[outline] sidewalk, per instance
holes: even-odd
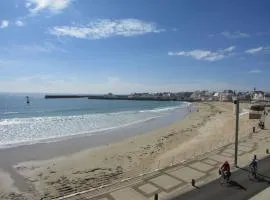
[[[124,200],[128,199],[137,200],[153,200],[155,192],[159,194],[159,199],[169,199],[194,189],[191,185],[191,180],[196,179],[196,185],[199,186],[203,185],[217,178],[218,176],[218,168],[223,161],[228,160],[233,165],[234,155],[234,144],[230,144],[206,155],[200,156],[195,160],[170,167],[145,175],[129,180],[123,181],[107,187],[102,187],[98,189],[83,192],[60,198],[60,199],[71,200],[80,200]],[[265,122],[265,130],[259,130],[255,133],[251,134],[247,137],[241,139],[239,143],[238,152],[238,163],[239,167],[244,166],[249,162],[255,153],[259,159],[266,156],[266,149],[270,147],[270,117],[267,115]],[[231,170],[236,170],[234,166]]]
[[[269,200],[270,194],[270,187],[268,187],[268,188],[264,190],[258,194],[249,199],[250,200]]]

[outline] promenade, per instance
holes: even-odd
[[[154,195],[158,193],[159,199],[224,199],[230,195],[236,194],[232,199],[245,199],[251,197],[267,187],[268,183],[268,177],[270,177],[270,172],[267,168],[265,163],[270,161],[270,157],[267,157],[266,151],[270,146],[270,118],[268,115],[265,120],[265,130],[258,129],[253,133],[239,141],[238,154],[238,165],[240,169],[232,174],[233,186],[228,188],[222,188],[217,180],[218,176],[218,167],[227,159],[233,166],[234,154],[234,144],[227,145],[208,154],[202,155],[191,161],[182,163],[144,175],[128,180],[123,180],[112,185],[93,190],[86,191],[60,198],[58,199],[73,200],[124,200],[128,199],[137,200],[147,200],[154,199]],[[248,181],[247,171],[243,170],[255,153],[259,159],[266,158],[259,162],[259,173],[261,173],[261,182]],[[191,183],[192,178],[196,181],[196,187],[192,187]],[[238,168],[232,167],[232,171],[236,171]]]

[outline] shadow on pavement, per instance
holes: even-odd
[[[249,169],[241,167],[238,166],[237,168],[244,171],[249,172]]]
[[[200,189],[200,187],[194,185],[193,187],[196,189]]]
[[[249,179],[252,180],[260,182],[264,182],[270,184],[270,177],[259,173],[257,173],[257,177],[255,178]],[[238,167],[239,169],[245,171],[249,173],[249,169],[245,168]]]
[[[257,173],[257,177],[258,176],[256,179],[261,182],[267,182],[269,185],[270,183],[269,179],[270,181],[270,177],[259,173]],[[239,169],[245,171],[249,173],[249,169],[245,168],[238,167]],[[269,180],[267,180],[268,178]]]
[[[248,189],[246,188],[237,182],[233,180],[232,180],[229,182],[229,186],[232,187],[236,187],[242,190],[246,191]]]
[[[270,179],[270,177],[261,174],[258,174],[258,177],[256,179],[259,182],[264,182],[270,184],[270,181],[268,180],[267,179]],[[266,178],[268,178],[266,179]]]

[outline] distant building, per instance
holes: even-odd
[[[252,100],[255,101],[265,100],[265,96],[263,91],[254,91],[252,96]]]
[[[238,100],[246,101],[250,101],[251,100],[251,96],[248,92],[244,93],[239,92],[237,95]]]
[[[197,101],[212,101],[214,100],[213,95],[213,93],[208,91],[197,91],[193,92],[190,96],[190,99]]]
[[[264,100],[269,101],[270,101],[270,93],[265,93],[264,96]]]
[[[220,95],[220,101],[227,102],[232,102],[233,96],[234,96],[234,92],[231,90],[224,90]]]
[[[215,92],[213,95],[213,97],[212,97],[214,101],[219,101],[220,99],[220,93],[219,92]]]
[[[196,101],[201,100],[201,92],[200,91],[196,91],[192,93],[190,97],[191,99]]]

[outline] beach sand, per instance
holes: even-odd
[[[129,177],[135,177],[139,174],[147,171],[151,169],[161,168],[167,166],[172,162],[179,162],[186,159],[190,159],[194,156],[209,151],[233,141],[234,137],[235,118],[233,114],[233,108],[234,104],[230,103],[214,102],[196,103],[196,109],[182,120],[174,123],[170,126],[158,129],[146,134],[140,134],[116,143],[88,149],[65,156],[53,158],[48,160],[40,161],[31,161],[21,162],[13,166],[14,170],[24,177],[29,182],[34,185],[35,189],[41,195],[38,197],[49,197],[66,195],[75,191],[88,189],[97,187],[103,184],[108,184],[115,180],[122,179]],[[255,120],[249,120],[247,114],[241,114],[240,119],[240,137],[246,136],[251,128],[257,121]],[[241,104],[241,110],[249,106],[246,104]],[[10,191],[6,189],[5,192],[0,193],[7,196]],[[31,198],[38,198],[37,195]]]

